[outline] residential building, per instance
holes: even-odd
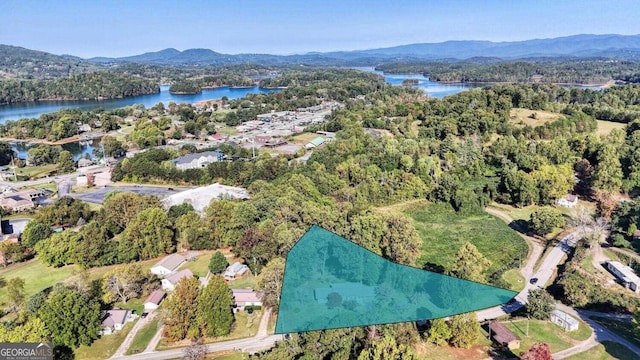
[[[175,272],[179,266],[186,262],[186,258],[179,254],[175,253],[170,255],[169,255],[164,258],[153,266],[150,270],[151,273],[157,275],[161,276],[165,276],[171,274]]]
[[[149,311],[157,309],[160,304],[163,300],[165,298],[166,294],[165,292],[159,289],[156,289],[148,296],[144,303],[144,310]]]
[[[578,203],[578,196],[570,194],[567,194],[562,197],[556,200],[556,204],[560,206],[571,208],[575,207]]]
[[[375,288],[373,287],[364,285],[360,283],[352,283],[348,282],[344,283],[331,284],[327,287],[319,288],[314,289],[314,296],[316,301],[320,304],[325,304],[328,302],[329,294],[334,293],[338,293],[341,297],[343,303],[346,301],[354,301],[362,305],[371,303],[375,298]]]
[[[211,151],[199,153],[189,154],[178,158],[173,160],[174,165],[179,169],[183,170],[188,169],[202,168],[212,163],[224,160],[223,159],[223,153],[218,150],[214,150],[216,151]]]
[[[0,206],[9,211],[15,212],[19,212],[34,209],[36,205],[29,194],[23,191],[18,192],[7,192],[0,195]]]
[[[78,132],[90,132],[92,129],[90,125],[88,124],[83,124],[78,126]]]
[[[499,345],[506,348],[512,350],[520,348],[520,339],[510,330],[503,324],[499,322],[494,322],[489,325],[490,334],[494,341]]]
[[[124,327],[126,323],[135,320],[136,317],[131,310],[117,309],[107,310],[104,316],[102,322],[102,326],[101,335],[108,335],[120,330]]]
[[[621,263],[617,261],[607,261],[607,268],[618,278],[622,285],[626,287],[635,292],[640,292],[640,277],[628,266],[626,266]]]
[[[193,277],[193,273],[189,269],[185,269],[170,275],[165,278],[161,280],[162,289],[166,291],[173,291],[178,282],[184,278],[189,278]]]
[[[243,275],[249,271],[249,268],[244,264],[238,263],[240,262],[235,262],[228,267],[223,274],[223,277],[227,280],[233,280]]]
[[[262,300],[263,292],[256,292],[252,289],[231,289],[234,300],[234,311],[240,311],[244,310],[246,306],[262,306]]]
[[[92,160],[83,158],[80,158],[77,163],[77,166],[78,168],[87,167],[95,164],[94,163]]]
[[[562,311],[558,310],[553,310],[550,315],[550,321],[557,325],[561,327],[566,331],[573,331],[579,329],[579,321],[566,313]]]

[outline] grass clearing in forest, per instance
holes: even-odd
[[[540,126],[547,122],[556,120],[560,118],[561,114],[546,111],[538,110],[534,110],[519,108],[513,108],[510,112],[510,122],[516,124],[520,124],[527,125],[533,127]]]
[[[528,247],[525,241],[503,221],[484,212],[466,215],[456,213],[448,204],[432,203],[425,201],[414,201],[409,203],[400,204],[395,207],[397,212],[401,212],[412,220],[423,242],[420,249],[421,253],[417,261],[417,266],[421,267],[428,263],[450,268],[454,261],[457,253],[464,243],[468,241],[475,245],[482,254],[491,261],[492,265],[488,273],[491,273],[516,259],[526,260]],[[386,207],[382,211],[392,211],[393,207]]]
[[[597,125],[596,134],[601,135],[607,135],[614,129],[623,129],[627,125],[624,123],[615,122],[603,120],[597,120]]]

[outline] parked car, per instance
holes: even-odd
[[[530,281],[531,284],[536,284],[538,282],[538,278],[534,277],[535,278],[531,278]]]

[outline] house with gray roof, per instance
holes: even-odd
[[[242,264],[239,262],[235,262],[227,268],[223,274],[224,278],[229,281],[241,276],[249,271],[249,269],[246,264]]]
[[[178,282],[184,278],[189,278],[193,277],[192,271],[188,269],[185,269],[170,275],[165,278],[161,280],[162,289],[166,291],[173,291]]]
[[[179,169],[184,170],[188,169],[203,168],[212,163],[224,160],[223,159],[223,154],[219,149],[214,151],[210,151],[199,153],[188,154],[173,160],[173,164]]]
[[[175,253],[170,255],[169,255],[164,258],[150,269],[150,272],[155,275],[164,276],[168,275],[176,271],[178,267],[188,260],[180,254]]]

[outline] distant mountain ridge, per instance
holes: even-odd
[[[393,47],[363,50],[327,52],[313,52],[297,55],[241,54],[233,55],[220,53],[207,49],[190,49],[181,51],[171,48],[132,56],[117,58],[95,58],[87,60],[98,62],[135,62],[174,65],[206,65],[235,64],[251,62],[258,62],[268,64],[336,62],[338,66],[346,62],[351,63],[358,60],[363,62],[380,61],[411,61],[445,59],[494,58],[509,59],[529,57],[556,57],[560,56],[579,57],[629,57],[638,58],[640,54],[640,35],[589,35],[583,34],[556,38],[506,42],[498,42],[471,40],[460,40],[435,43],[425,43],[402,45]]]
[[[41,77],[45,78],[61,74],[83,72],[105,64],[130,63],[138,63],[160,65],[187,65],[192,66],[249,64],[274,65],[289,65],[294,64],[344,66],[368,66],[391,62],[452,61],[475,59],[482,62],[521,59],[571,57],[576,58],[611,58],[640,60],[640,35],[586,35],[585,34],[548,39],[538,39],[508,42],[498,42],[471,40],[461,40],[432,43],[411,44],[385,48],[352,51],[316,52],[294,55],[246,54],[224,54],[208,49],[190,49],[182,51],[172,48],[131,56],[115,58],[107,57],[96,57],[89,59],[82,59],[72,55],[56,55],[9,45],[0,45],[0,71],[21,77],[33,71]]]

